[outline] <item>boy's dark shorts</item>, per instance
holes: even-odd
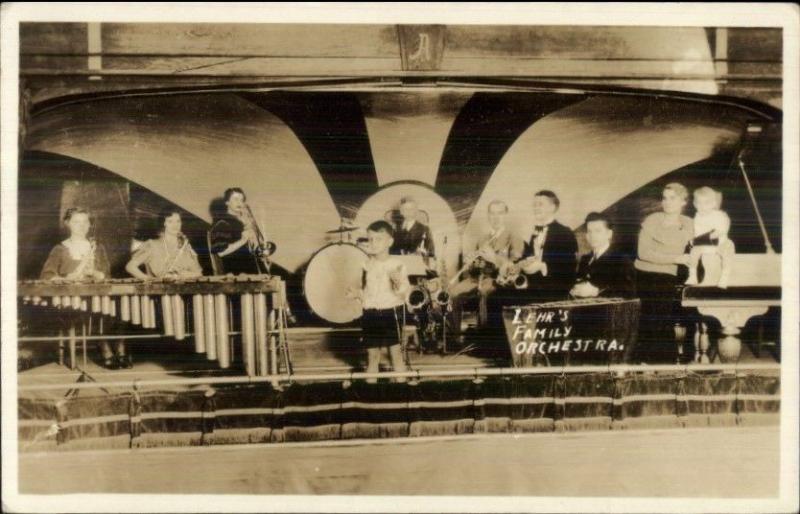
[[[362,319],[362,335],[365,348],[379,348],[392,346],[400,343],[399,337],[403,322],[403,309],[401,305],[397,307],[386,309],[364,309]]]

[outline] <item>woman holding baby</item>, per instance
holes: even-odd
[[[736,248],[727,236],[731,221],[721,208],[722,194],[709,187],[698,188],[694,193],[695,219],[683,215],[689,196],[687,189],[680,183],[669,183],[662,192],[661,211],[647,216],[643,222],[638,242],[638,257],[635,262],[637,273],[637,288],[641,301],[641,316],[637,357],[639,361],[662,363],[675,363],[678,356],[675,341],[675,325],[681,321],[679,286],[683,283],[684,267],[688,268],[688,279],[685,284],[693,285],[698,283],[698,265],[704,255],[712,255],[711,259],[704,261],[706,274],[705,279],[701,285],[725,288],[730,277],[731,260]]]
[[[641,317],[637,351],[635,357],[638,362],[675,363],[677,356],[674,327],[679,320],[680,307],[677,287],[683,282],[679,277],[680,266],[687,267],[691,258],[686,252],[687,247],[694,237],[693,220],[683,214],[688,198],[688,190],[680,183],[670,183],[662,190],[661,211],[650,214],[643,222],[638,241],[638,256],[635,262],[637,277],[637,290],[641,300]]]

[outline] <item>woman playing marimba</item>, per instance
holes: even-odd
[[[89,236],[92,225],[92,218],[90,213],[87,209],[80,207],[74,207],[67,210],[64,217],[64,223],[69,232],[69,237],[53,248],[41,271],[40,278],[46,280],[78,281],[97,280],[102,280],[108,277],[110,273],[110,267],[105,248]],[[131,367],[131,360],[125,353],[125,347],[123,342],[117,343],[114,353],[106,340],[101,342],[101,350],[105,367],[112,369],[120,367]]]
[[[198,261],[198,257],[181,231],[182,226],[181,212],[173,208],[169,208],[159,213],[158,222],[160,233],[158,238],[149,240],[140,246],[134,253],[131,259],[126,266],[126,271],[134,277],[144,280],[155,278],[190,278],[202,276],[202,269]],[[141,265],[145,265],[146,273],[141,270]]]

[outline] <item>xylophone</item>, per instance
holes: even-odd
[[[280,347],[286,370],[291,371],[285,330],[285,285],[279,278],[262,275],[206,276],[187,280],[155,281],[143,281],[136,279],[117,279],[75,282],[34,280],[17,282],[17,295],[23,306],[54,308],[74,315],[65,317],[70,345],[71,366],[75,368],[75,347],[79,327],[84,334],[84,353],[86,326],[92,315],[110,316],[147,330],[163,329],[163,335],[181,341],[192,335],[196,353],[206,353],[208,360],[218,360],[220,368],[230,368],[232,358],[231,337],[238,334],[231,329],[237,320],[239,322],[244,368],[249,376],[277,373],[277,352]],[[191,320],[192,334],[187,334],[187,320]],[[238,311],[239,319],[235,320],[234,310]],[[122,339],[126,336],[115,336],[109,338]]]

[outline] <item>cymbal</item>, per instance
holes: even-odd
[[[330,234],[343,233],[357,230],[360,227],[348,227],[342,226],[338,228],[333,230],[326,231],[327,234]]]

